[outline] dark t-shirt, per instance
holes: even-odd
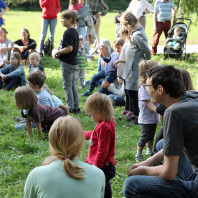
[[[71,52],[64,54],[60,54],[59,59],[62,61],[72,65],[76,65],[78,64],[77,59],[77,54],[79,42],[79,36],[77,32],[74,28],[68,28],[64,33],[59,45],[58,49],[62,49],[68,46],[72,46],[73,48],[72,52]]]
[[[179,102],[174,104],[167,108],[164,114],[164,118],[163,122],[164,126],[164,144],[163,153],[166,155],[181,155],[183,151],[186,155],[189,161],[193,166],[193,168],[198,176],[198,92],[192,91],[187,91],[182,97]]]
[[[31,122],[32,120],[36,123],[41,123],[42,128],[43,127],[47,127],[51,126],[56,119],[61,116],[63,116],[63,112],[62,109],[54,107],[47,106],[39,104],[36,104],[34,108],[33,109],[29,111],[28,115],[24,115],[23,112],[24,111],[21,111],[22,117],[27,118],[29,118]]]

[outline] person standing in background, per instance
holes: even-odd
[[[96,19],[96,22],[94,24],[95,32],[97,35],[99,39],[100,20],[100,16],[105,16],[109,10],[109,8],[107,4],[103,2],[105,1],[102,0],[88,0],[87,3],[89,4],[89,8],[90,8],[92,14],[95,15]],[[99,13],[100,9],[104,9],[103,10],[101,14]]]
[[[4,21],[2,17],[5,13],[9,11],[9,9],[7,5],[1,0],[0,1],[0,28],[3,24],[4,26]],[[4,9],[2,12],[2,7]]]
[[[145,0],[132,0],[130,3],[128,9],[127,7],[127,11],[133,12],[131,13],[137,18],[139,23],[142,25],[143,25],[145,31],[146,25],[146,18],[145,13],[148,12],[152,11],[153,10],[153,6],[148,2]]]
[[[173,12],[174,16],[174,21],[176,21],[176,13],[174,7],[174,1],[172,0],[156,0],[154,8],[154,18],[153,16],[154,24],[154,32],[152,48],[151,53],[152,55],[156,55],[157,51],[157,46],[159,42],[159,39],[163,31],[164,33],[166,38],[167,38],[169,29],[170,29],[171,25],[171,20],[172,16],[171,15],[171,11]]]
[[[39,43],[39,52],[40,56],[43,56],[43,53],[42,53],[44,46],[44,41],[47,33],[48,27],[49,25],[50,27],[49,34],[49,38],[53,45],[54,43],[54,38],[55,30],[57,23],[57,15],[58,13],[61,9],[60,1],[58,0],[39,0],[40,7],[42,8],[42,12],[41,29],[41,35]]]

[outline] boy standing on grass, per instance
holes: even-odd
[[[63,86],[65,93],[66,102],[69,109],[70,113],[78,113],[80,112],[79,105],[79,99],[76,80],[77,82],[77,70],[78,66],[77,55],[79,41],[79,37],[77,32],[74,28],[77,16],[77,12],[73,10],[66,10],[61,13],[61,22],[63,26],[67,28],[67,29],[64,33],[59,45],[58,51],[54,54],[55,58],[59,59],[62,73]]]

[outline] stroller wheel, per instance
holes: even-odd
[[[189,60],[190,56],[190,54],[188,52],[186,56],[187,60]]]

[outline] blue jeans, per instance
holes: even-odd
[[[61,60],[61,65],[60,63],[62,74],[63,88],[65,92],[65,96],[67,105],[70,111],[74,110],[78,110],[79,108],[79,100],[78,91],[76,83],[77,79],[77,71],[78,65],[73,65],[66,63],[62,61]]]
[[[86,54],[89,54],[89,49],[87,45],[86,38],[86,31],[85,26],[81,26],[83,27],[79,27],[78,26],[77,31],[80,37],[80,35],[81,35],[84,41],[84,47]]]
[[[12,87],[16,86],[20,84],[21,80],[20,76],[13,76],[15,77],[10,77],[9,79],[9,77],[4,81],[7,85],[6,89],[8,90],[8,91],[12,89]],[[0,79],[0,89],[2,89],[3,82],[1,76]]]
[[[177,175],[174,180],[170,181],[162,179],[157,177],[151,176],[140,175],[128,177],[124,182],[123,187],[123,192],[126,197],[127,198],[137,197],[146,198],[184,198],[188,197],[193,198],[197,198],[198,196],[198,175],[197,177],[194,171],[193,173],[192,167],[188,160],[187,159],[184,154],[182,154],[179,159],[178,167],[178,171]],[[157,151],[161,150],[163,147],[163,140],[160,140],[157,145]]]
[[[54,45],[54,38],[55,30],[57,23],[57,18],[49,20],[47,19],[41,19],[41,35],[39,43],[39,52],[42,52],[44,47],[44,41],[46,37],[48,28],[48,26],[50,26],[49,33],[49,38],[52,42]]]
[[[114,83],[113,82],[116,78],[117,77],[108,72],[107,74],[104,70],[102,71],[101,71],[94,75],[91,80],[89,88],[89,91],[92,92],[96,86],[96,82],[103,78],[105,78],[105,82],[106,81],[110,83]],[[99,92],[103,93],[102,91]],[[101,89],[103,89],[102,87]]]
[[[125,105],[125,101],[123,96],[119,96],[114,94],[109,94],[108,97],[113,101],[115,106],[120,106]]]

